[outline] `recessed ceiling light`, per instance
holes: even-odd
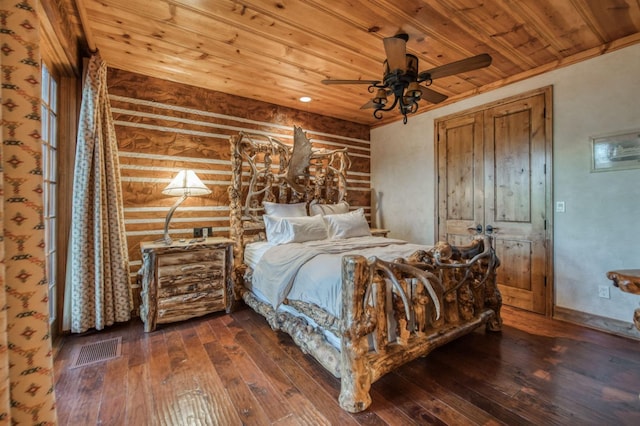
[[[299,98],[300,103],[301,102],[306,102],[304,103],[311,102],[312,98],[308,96],[303,96]]]

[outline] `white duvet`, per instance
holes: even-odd
[[[344,255],[359,254],[368,258],[375,256],[388,262],[399,257],[406,257],[421,249],[429,249],[429,247],[408,243],[404,241],[381,237],[372,237],[368,236],[337,240],[328,240],[294,243],[272,246],[265,250],[255,265],[251,284],[252,288],[262,294],[275,309],[286,299],[303,301],[316,304],[334,316],[341,317],[341,260]]]

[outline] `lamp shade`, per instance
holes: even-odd
[[[416,81],[410,82],[406,90],[406,96],[407,96],[418,99],[421,97],[422,93],[419,83]]]
[[[180,171],[162,192],[164,195],[173,196],[181,196],[185,195],[190,196],[198,196],[210,194],[211,190],[205,186],[203,182],[199,179],[193,170],[184,170],[180,170]]]

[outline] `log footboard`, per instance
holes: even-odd
[[[434,349],[472,331],[484,323],[489,331],[500,331],[502,322],[500,316],[501,298],[495,282],[495,269],[499,264],[488,237],[476,239],[470,247],[455,248],[439,242],[431,253],[418,253],[408,260],[400,259],[395,262],[385,262],[375,258],[368,260],[361,256],[344,256],[342,267],[343,284],[342,291],[341,390],[339,400],[341,407],[350,412],[358,412],[367,408],[371,402],[369,391],[372,383],[391,370],[428,353]],[[452,249],[452,255],[438,248],[442,244],[447,250]],[[373,339],[373,349],[369,348],[371,335]],[[395,322],[389,321],[389,309]]]

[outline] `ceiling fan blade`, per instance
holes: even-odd
[[[398,70],[405,71],[406,67],[406,44],[408,40],[408,35],[400,33],[392,37],[383,38],[383,42],[389,68],[391,72]]]
[[[376,105],[374,104],[373,99],[372,99],[360,107],[360,109],[368,109],[375,108]]]
[[[365,84],[372,85],[380,83],[382,81],[376,80],[336,80],[326,79],[321,81],[322,83],[326,85],[335,84]]]
[[[445,95],[431,89],[421,84],[420,89],[422,94],[421,98],[426,100],[431,103],[437,104],[447,99],[449,97]]]
[[[445,77],[456,74],[470,71],[486,67],[490,65],[492,61],[490,54],[481,54],[479,55],[461,60],[433,68],[430,70],[424,71],[419,74],[419,79],[424,80],[428,78],[435,79]]]

